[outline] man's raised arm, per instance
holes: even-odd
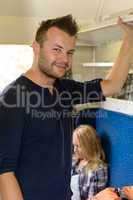
[[[119,17],[118,21],[118,25],[124,30],[125,34],[125,35],[122,46],[121,47],[120,52],[118,56],[114,65],[107,76],[106,77],[101,83],[102,90],[104,95],[106,96],[110,96],[119,92],[121,89],[123,85],[126,80],[128,73],[133,57],[133,25],[123,22],[123,20]]]

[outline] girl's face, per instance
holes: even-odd
[[[78,159],[84,159],[84,156],[83,151],[79,143],[79,141],[76,133],[74,133],[73,136],[73,144],[74,150],[74,154],[77,160]]]

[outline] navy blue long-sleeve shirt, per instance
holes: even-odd
[[[71,114],[73,104],[104,100],[100,85],[100,79],[93,80],[85,83],[81,83],[70,80],[56,80],[54,87],[53,94],[50,94],[48,88],[43,88],[30,80],[23,76],[21,76],[6,89],[0,97],[0,174],[7,172],[14,172],[23,194],[24,200],[70,200],[71,196],[70,184],[71,164],[72,123]]]

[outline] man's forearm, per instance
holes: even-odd
[[[0,176],[0,198],[1,198],[0,200],[24,200],[22,194],[20,187],[17,181],[17,180],[12,172],[7,172],[9,173],[5,173],[1,175]]]

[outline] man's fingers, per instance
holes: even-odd
[[[120,17],[118,17],[118,19],[117,23],[128,35],[132,35],[133,37],[133,24],[129,24],[128,22],[124,22],[122,18]]]

